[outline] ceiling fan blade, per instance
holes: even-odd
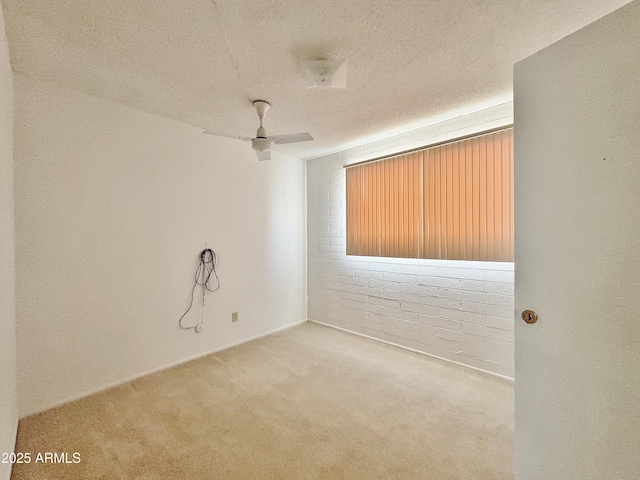
[[[261,151],[257,151],[256,149],[256,153],[259,161],[266,161],[271,160],[271,151],[269,150]]]
[[[246,141],[250,141],[253,139],[250,137],[244,137],[227,135],[215,132],[215,131],[208,130],[204,130],[203,133],[207,135],[218,136],[226,138],[237,139]]]
[[[307,132],[302,133],[288,134],[276,135],[268,137],[273,143],[278,144],[284,144],[300,142],[309,141],[313,140],[313,137]]]

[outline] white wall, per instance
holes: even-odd
[[[10,452],[14,450],[18,418],[16,399],[16,347],[15,324],[16,320],[15,307],[15,240],[13,191],[14,187],[14,169],[12,127],[13,123],[13,95],[12,78],[8,46],[5,34],[2,9],[0,7],[0,452]],[[11,472],[11,464],[0,464],[0,479],[9,479]]]
[[[513,121],[512,101],[424,127],[405,134],[398,135],[311,161],[307,163],[308,247],[308,275],[309,319],[362,334],[510,378],[514,376],[513,263],[393,259],[346,256],[345,179],[343,165],[377,157],[509,124]]]
[[[258,162],[248,143],[204,135],[199,129],[21,75],[15,76],[16,100],[16,183],[18,392],[21,417],[160,368],[306,320],[304,161],[276,154],[271,162]],[[223,285],[218,293],[207,295],[204,332],[181,331],[176,322],[188,305],[195,267],[205,243],[220,255],[219,275]],[[196,324],[201,310],[197,302],[186,322]],[[231,311],[239,311],[239,322],[231,324]]]

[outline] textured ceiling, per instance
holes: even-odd
[[[13,70],[229,136],[254,136],[258,121],[251,100],[264,99],[273,104],[265,123],[269,134],[309,131],[316,141],[280,146],[276,149],[301,158],[311,158],[356,145],[373,136],[424,123],[436,116],[512,98],[512,64],[629,2],[626,0],[173,0],[3,0]],[[309,89],[297,60],[319,58],[348,59],[348,89]]]

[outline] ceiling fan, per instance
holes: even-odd
[[[239,137],[233,137],[251,141],[252,147],[255,151],[259,161],[271,160],[271,144],[277,144],[275,145],[309,141],[314,139],[308,132],[267,136],[265,128],[263,126],[263,121],[270,106],[268,102],[261,100],[257,100],[252,103],[256,109],[260,123],[255,138]],[[206,133],[213,134],[213,132],[204,131]]]

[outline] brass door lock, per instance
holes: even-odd
[[[528,324],[533,324],[537,322],[538,318],[537,314],[533,311],[529,310],[524,310],[521,315],[523,320]]]

